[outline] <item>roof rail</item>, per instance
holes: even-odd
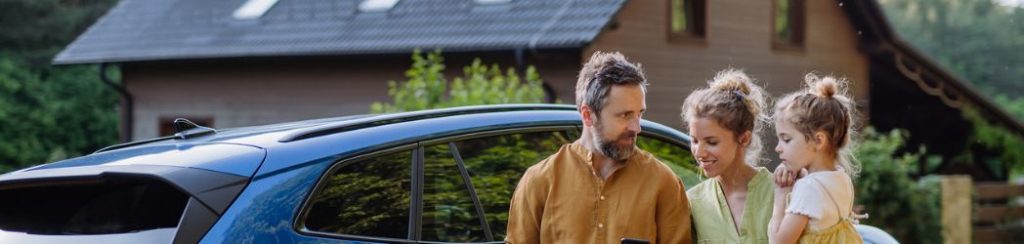
[[[93,154],[112,150],[129,147],[139,145],[160,141],[174,139],[174,136],[165,136],[143,140],[117,144],[108,146],[100,149],[93,152]]]
[[[173,139],[178,140],[183,140],[210,134],[214,134],[217,132],[215,129],[198,125],[184,118],[178,118],[174,120],[173,125],[175,130],[175,134],[170,136],[166,136],[143,140],[124,143],[112,145],[105,147],[93,152],[93,154],[112,150],[161,141]]]
[[[456,115],[465,114],[496,112],[540,110],[550,110],[575,111],[576,107],[572,105],[560,104],[504,104],[500,105],[488,105],[468,106],[449,108],[396,113],[343,121],[336,123],[327,124],[291,133],[280,139],[279,142],[288,142],[295,141],[352,130],[409,121]]]

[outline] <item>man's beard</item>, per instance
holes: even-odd
[[[597,147],[603,155],[617,161],[624,161],[634,154],[635,142],[635,138],[636,134],[628,132],[624,132],[613,140],[605,140],[601,135],[604,129],[602,124],[598,121],[596,124],[596,130],[593,136],[593,140]],[[624,146],[618,145],[615,142],[627,139],[631,140],[629,144]]]

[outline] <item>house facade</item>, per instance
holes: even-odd
[[[100,63],[120,70],[122,77],[117,83],[122,87],[122,134],[127,141],[168,134],[170,122],[178,116],[221,128],[367,113],[372,102],[387,101],[387,80],[403,80],[413,50],[443,48],[450,78],[461,73],[461,68],[476,58],[505,67],[535,66],[544,80],[549,100],[572,104],[577,71],[591,54],[598,51],[618,51],[642,65],[651,83],[646,118],[680,129],[679,108],[686,95],[700,87],[719,70],[730,68],[744,69],[775,97],[799,88],[808,71],[847,78],[866,121],[882,130],[901,128],[911,131],[910,147],[922,145],[951,157],[966,143],[970,124],[959,115],[964,106],[977,107],[988,120],[1024,135],[1024,127],[963,82],[903,43],[888,25],[875,1],[743,0],[573,0],[563,1],[529,0],[490,1],[476,0],[259,0],[209,1],[195,0],[123,0],[55,58],[54,64],[79,64]],[[998,178],[995,169],[975,168],[968,172],[978,177]]]

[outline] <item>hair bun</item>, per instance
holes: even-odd
[[[845,80],[838,80],[835,78],[830,76],[826,76],[820,77],[814,74],[807,74],[805,77],[805,81],[807,84],[810,93],[817,96],[831,99],[838,93],[844,93],[844,89],[846,84]]]
[[[721,91],[740,91],[744,96],[751,95],[751,89],[749,85],[752,81],[744,72],[734,69],[727,69],[717,73],[713,79],[709,83],[711,89]]]

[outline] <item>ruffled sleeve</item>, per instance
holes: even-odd
[[[785,210],[786,213],[803,215],[813,219],[821,219],[824,214],[824,208],[827,203],[823,201],[825,192],[817,185],[809,179],[803,179],[798,181],[794,184],[792,193],[791,193],[788,205]]]

